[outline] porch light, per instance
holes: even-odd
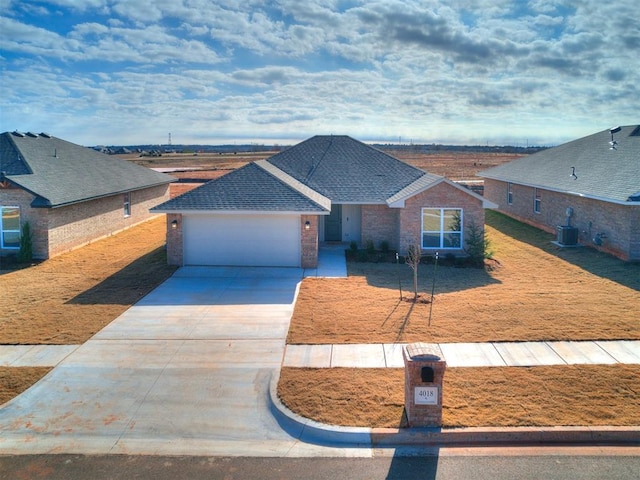
[[[304,226],[305,230],[309,230],[310,228],[310,221],[306,220],[308,221],[306,221]]]
[[[178,221],[174,219],[171,223],[171,227],[173,230],[177,229],[178,223]]]

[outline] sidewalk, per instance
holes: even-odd
[[[439,346],[449,367],[491,367],[588,364],[640,364],[640,341],[557,341],[553,342],[507,342],[485,343],[441,343]],[[283,367],[321,368],[345,367],[350,368],[404,368],[402,350],[405,344],[329,344],[325,345],[286,345]]]

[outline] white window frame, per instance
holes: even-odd
[[[131,197],[130,192],[128,192],[124,194],[123,205],[124,213],[124,217],[126,218],[131,216]]]
[[[20,219],[21,215],[20,206],[0,206],[0,248],[8,250],[20,250],[20,241],[17,246],[9,246],[5,245],[5,233],[17,233],[19,240],[21,237],[21,232],[20,228],[21,224],[21,220]],[[4,222],[3,223],[4,213],[3,213],[5,209],[18,209],[18,230],[10,229],[5,229]]]
[[[534,203],[533,207],[534,213],[539,214],[541,213],[541,208],[540,210],[541,204],[541,194],[539,189],[538,188],[534,188]]]
[[[507,182],[507,203],[508,205],[512,205],[513,203],[513,193],[512,184],[511,182]]]
[[[452,207],[445,207],[441,208],[437,207],[423,207],[421,211],[421,249],[426,250],[440,249],[447,250],[462,250],[464,243],[464,211],[462,208]],[[440,227],[439,231],[433,230],[425,230],[424,223],[424,219],[425,211],[439,211],[440,223]],[[445,211],[455,211],[459,212],[460,218],[460,230],[457,231],[445,230]],[[452,247],[450,246],[445,246],[445,234],[455,234],[459,235],[459,246]],[[429,245],[425,247],[425,234],[439,234],[439,245],[435,246]]]

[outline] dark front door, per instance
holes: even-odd
[[[325,241],[331,241],[338,242],[342,241],[342,205],[338,204],[333,204],[329,215],[325,217]]]

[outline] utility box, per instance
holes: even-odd
[[[567,246],[573,246],[577,245],[578,241],[578,228],[565,225],[563,226],[557,226],[557,243]]]
[[[403,347],[403,354],[405,366],[405,409],[409,427],[442,427],[443,380],[446,368],[446,363],[443,359],[441,349],[437,344],[415,343]]]

